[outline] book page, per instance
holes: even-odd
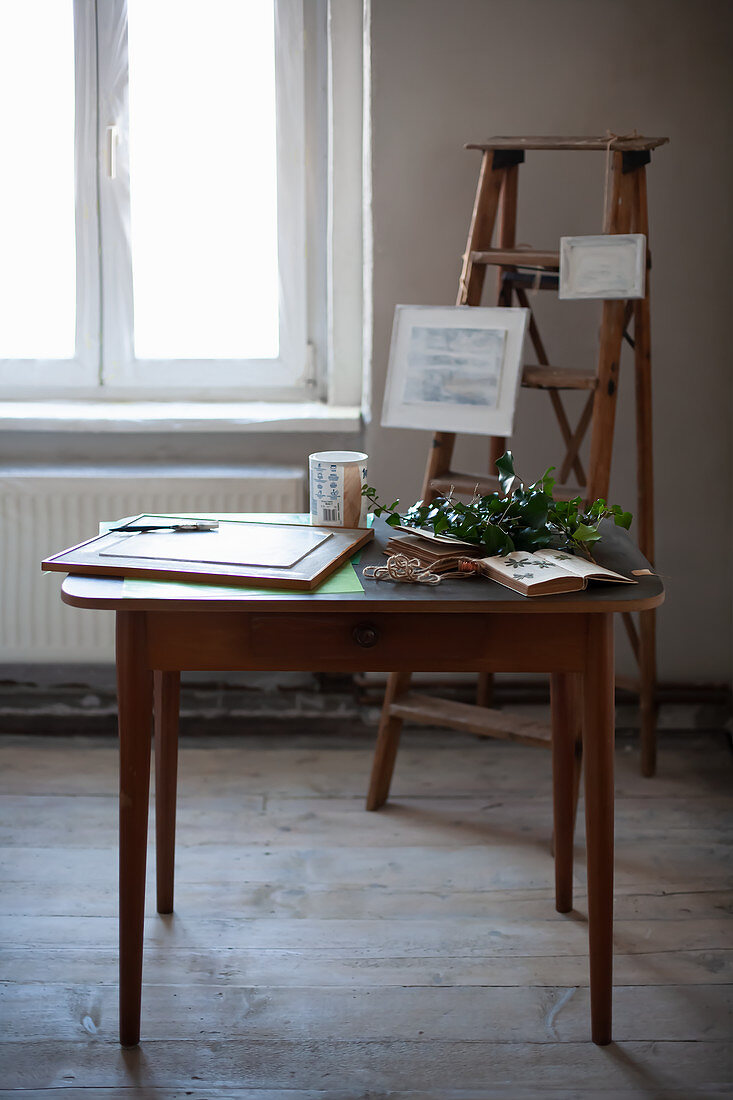
[[[217,530],[200,532],[160,532],[124,534],[100,551],[100,556],[227,565],[240,565],[288,569],[293,566],[332,536],[330,532],[304,526],[293,526],[221,522]]]
[[[566,571],[587,579],[628,583],[639,583],[632,578],[629,578],[576,555],[552,549],[536,551],[533,556],[555,563]]]
[[[423,555],[431,560],[437,560],[445,558],[454,559],[469,558],[481,556],[481,548],[475,545],[452,540],[448,541],[439,541],[424,539],[420,534],[410,535],[399,533],[394,535],[388,540],[387,547],[395,552],[413,553],[419,556]]]
[[[512,580],[530,587],[535,584],[561,579],[576,575],[565,567],[563,562],[555,562],[543,552],[526,552],[516,551],[505,555],[497,555],[482,559],[497,575],[505,575],[509,584]]]
[[[464,541],[447,535],[435,534],[432,530],[400,525],[391,529],[397,531],[416,536],[429,542],[455,547],[457,551],[462,548],[466,548],[477,549],[477,544]]]

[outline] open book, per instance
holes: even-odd
[[[443,537],[438,539],[430,533],[397,534],[388,540],[386,549],[388,553],[403,553],[418,559],[430,570],[445,576],[479,573],[526,596],[539,596],[585,589],[589,581],[621,583],[639,583],[633,578],[629,578],[583,558],[566,552],[552,549],[530,552],[517,551],[504,555],[481,557],[481,549],[474,545]]]

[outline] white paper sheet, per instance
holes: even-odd
[[[116,542],[100,552],[101,556],[240,565],[289,569],[331,537],[331,533],[300,526],[290,527],[272,524],[222,522],[215,532],[161,532],[121,534]]]

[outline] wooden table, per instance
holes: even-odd
[[[364,593],[345,595],[286,593],[259,594],[230,589],[177,592],[135,598],[124,594],[122,579],[70,576],[63,582],[62,599],[75,607],[116,610],[120,764],[120,1042],[127,1047],[139,1043],[143,950],[143,926],[152,721],[155,714],[157,910],[172,913],[175,828],[179,682],[181,670],[454,671],[552,673],[553,693],[553,776],[556,906],[561,913],[572,909],[574,708],[578,706],[577,677],[582,680],[592,1040],[600,1045],[610,1043],[612,1011],[614,676],[613,613],[654,608],[663,601],[663,586],[656,575],[645,575],[633,586],[597,585],[583,593],[528,599],[485,580],[452,580],[435,587],[364,581]],[[597,554],[599,562],[628,575],[647,565],[625,532],[610,527]],[[388,529],[378,521],[375,541],[363,552],[360,567],[381,562]]]

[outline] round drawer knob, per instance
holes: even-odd
[[[352,631],[352,636],[357,645],[366,648],[373,647],[377,642],[379,638],[379,631],[372,623],[360,623],[355,626]]]

